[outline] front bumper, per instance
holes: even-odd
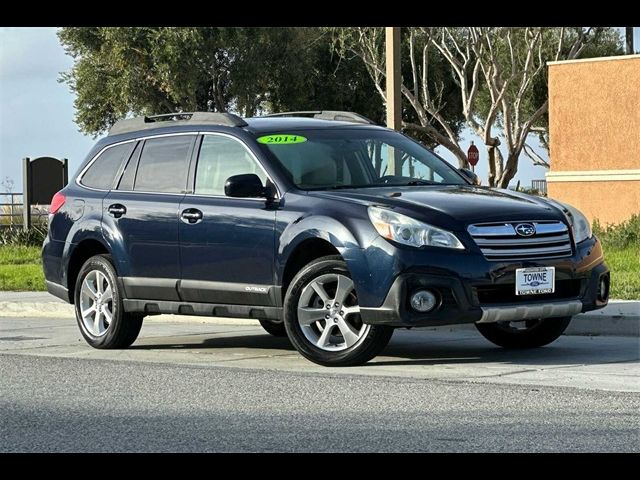
[[[362,319],[366,323],[403,327],[418,326],[432,326],[469,323],[484,323],[570,316],[606,306],[608,302],[609,270],[604,262],[599,242],[595,239],[581,247],[573,257],[556,261],[534,262],[495,263],[480,259],[467,258],[466,271],[486,268],[487,275],[462,275],[455,272],[439,270],[435,275],[428,266],[412,266],[396,276],[380,307],[361,306]],[[551,295],[515,297],[515,268],[552,265],[556,267],[556,292]],[[421,289],[430,289],[438,298],[437,308],[428,313],[420,313],[411,308],[409,300],[411,293]],[[600,292],[601,279],[606,283],[606,292]]]

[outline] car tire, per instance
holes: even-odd
[[[143,315],[124,312],[122,297],[122,289],[109,255],[96,255],[87,260],[81,268],[77,278],[74,294],[76,319],[82,334],[88,344],[97,349],[121,349],[129,347],[137,338],[143,324]]]
[[[499,346],[510,349],[516,349],[537,348],[548,344],[556,340],[566,329],[570,323],[572,317],[569,316],[516,322],[477,323],[476,326],[479,331],[486,339]]]
[[[364,364],[377,355],[386,347],[393,333],[393,328],[382,325],[368,325],[363,323],[359,313],[356,293],[346,264],[340,256],[327,256],[316,259],[304,267],[292,280],[286,294],[284,304],[284,323],[288,337],[299,353],[312,362],[326,366],[352,366]]]
[[[276,322],[269,320],[263,319],[259,319],[260,324],[266,332],[274,336],[279,337],[283,337],[287,336],[286,330],[283,322]]]

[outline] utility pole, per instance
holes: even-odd
[[[386,27],[385,32],[386,64],[386,97],[387,127],[398,131],[401,130],[402,124],[401,95],[401,42],[400,27]],[[401,158],[395,158],[393,149],[389,149],[389,157],[388,174],[393,175],[401,173],[401,165],[397,165]]]
[[[634,54],[634,50],[633,27],[625,27],[626,33],[626,55],[630,55]]]
[[[386,27],[385,37],[386,43],[386,89],[387,127],[400,131],[402,125],[401,98],[401,46],[400,27]]]

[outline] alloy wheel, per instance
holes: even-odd
[[[347,276],[335,273],[328,273],[314,279],[304,287],[299,298],[297,309],[297,319],[303,333],[307,340],[320,349],[327,351],[341,351],[350,348],[359,343],[365,338],[370,328],[369,324],[364,324],[360,316],[360,309],[355,292],[353,281]]]
[[[91,270],[85,277],[81,285],[80,298],[80,312],[83,324],[88,333],[95,337],[103,336],[107,331],[112,322],[114,311],[113,292],[111,284],[108,277],[101,270]]]

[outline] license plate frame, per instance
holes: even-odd
[[[532,267],[516,269],[515,274],[515,292],[516,296],[526,296],[548,294],[555,292],[555,267]]]

